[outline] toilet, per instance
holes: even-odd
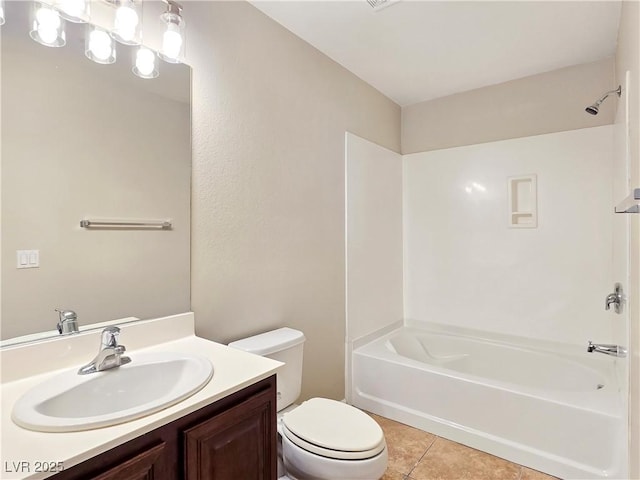
[[[324,398],[312,398],[299,405],[294,404],[301,391],[304,334],[297,330],[285,327],[229,343],[230,347],[268,357],[286,363],[277,373],[278,446],[279,460],[278,474],[281,480],[378,480],[385,474],[388,458],[386,444],[382,430],[376,422],[364,412],[346,403]]]

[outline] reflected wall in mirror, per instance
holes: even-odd
[[[80,326],[126,317],[151,318],[190,310],[190,183],[191,171],[190,108],[190,67],[160,62],[160,77],[146,80],[132,74],[134,48],[118,44],[116,64],[100,66],[84,56],[84,25],[66,23],[67,45],[61,48],[45,47],[29,39],[29,2],[11,1],[6,3],[6,23],[0,28],[2,81],[1,86],[1,214],[1,339],[56,329],[56,308],[76,310]],[[85,219],[152,219],[171,220],[172,230],[101,229],[95,230],[80,228],[80,220]],[[39,250],[39,268],[17,269],[17,250]]]

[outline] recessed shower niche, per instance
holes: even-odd
[[[537,178],[536,174],[508,177],[509,227],[514,228],[537,228]]]

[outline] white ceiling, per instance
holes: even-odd
[[[613,55],[615,51],[621,3],[617,1],[566,1],[400,1],[380,10],[373,10],[366,0],[350,1],[280,1],[252,0],[253,5],[402,106],[577,64],[599,60]]]

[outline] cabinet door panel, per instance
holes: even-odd
[[[275,433],[271,417],[275,408],[272,392],[264,392],[249,399],[189,429],[184,431],[185,473],[185,480],[270,480],[276,476],[274,459]]]
[[[163,478],[163,470],[158,463],[165,448],[165,442],[142,452],[126,461],[99,474],[88,477],[84,477],[88,480],[159,480]]]

